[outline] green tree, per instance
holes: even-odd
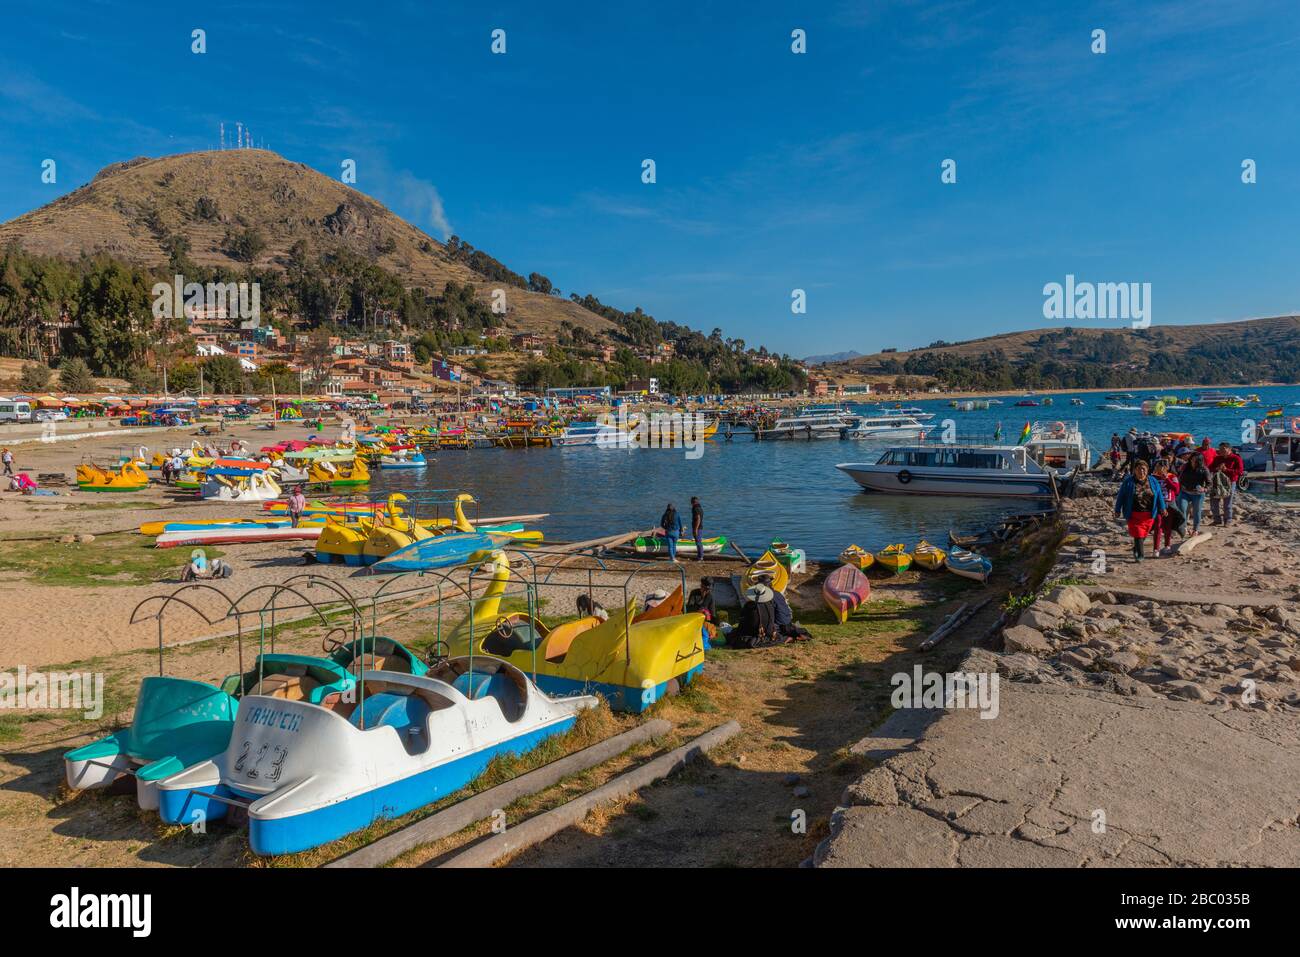
[[[74,357],[62,362],[59,368],[59,373],[61,388],[67,391],[75,393],[92,392],[95,388],[95,382],[90,368],[86,362],[80,358]]]
[[[204,378],[211,391],[218,394],[234,394],[244,391],[244,376],[239,361],[235,356],[217,356],[207,360],[204,366]]]
[[[44,390],[48,385],[52,376],[52,371],[48,366],[38,363],[32,363],[23,365],[19,380],[19,388],[26,392],[34,392]]]

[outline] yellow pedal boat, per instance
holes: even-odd
[[[115,471],[110,471],[88,463],[77,466],[76,473],[77,486],[83,491],[100,492],[133,492],[145,489],[150,483],[148,475],[133,461],[128,461]]]
[[[946,563],[947,553],[943,550],[922,539],[914,549],[912,554],[915,564],[925,569],[932,571],[942,569]]]
[[[683,614],[680,586],[667,600],[643,612],[634,598],[626,608],[610,609],[608,621],[586,616],[551,628],[526,612],[500,614],[500,602],[510,576],[510,564],[504,553],[496,552],[490,560],[492,578],[483,594],[474,601],[473,612],[454,626],[435,635],[451,655],[484,654],[506,660],[533,677],[540,690],[553,695],[598,692],[617,710],[639,713],[664,696],[676,693],[702,671],[704,665],[703,616],[696,613]]]
[[[909,569],[912,563],[912,555],[907,552],[905,545],[900,543],[889,546],[876,554],[876,560],[881,566],[894,573],[898,574]]]

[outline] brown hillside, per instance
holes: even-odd
[[[159,244],[159,235],[182,234],[190,241],[190,259],[201,265],[243,267],[220,249],[226,230],[257,226],[268,242],[257,265],[277,266],[299,239],[317,251],[342,246],[364,254],[408,283],[439,292],[448,280],[473,283],[486,301],[498,284],[447,258],[443,244],[391,212],[378,201],[332,178],[266,150],[245,149],[188,153],[154,159],[140,158],[104,167],[91,182],[42,207],[0,225],[0,246],[17,239],[29,252],[71,258],[100,251],[147,266],[166,265],[168,257]],[[613,324],[568,300],[506,286],[509,309],[506,326],[535,333],[554,333],[562,320],[602,333],[614,328]],[[201,197],[215,204],[215,212],[206,217],[198,209]]]
[[[1159,349],[1171,355],[1178,355],[1192,348],[1217,342],[1239,343],[1247,331],[1260,349],[1276,348],[1292,349],[1300,335],[1300,316],[1282,316],[1221,323],[1193,325],[1152,325],[1148,332],[1159,339]],[[942,345],[930,346],[904,351],[863,355],[847,361],[829,364],[826,369],[843,374],[876,374],[889,359],[905,362],[911,356],[942,353],[973,357],[1001,350],[1011,362],[1034,352],[1041,337],[1063,332],[1064,326],[1020,331]],[[1092,328],[1072,327],[1075,338],[1082,341],[1099,338],[1108,333],[1126,333],[1128,326],[1117,325],[1111,328]],[[1146,348],[1135,341],[1135,348]]]

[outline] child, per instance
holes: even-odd
[[[1172,548],[1173,516],[1171,511],[1167,508],[1154,523],[1154,542],[1153,555],[1168,554]],[[1166,503],[1172,503],[1176,501],[1180,491],[1179,481],[1175,474],[1171,471],[1167,460],[1162,458],[1155,463],[1155,478],[1160,482]],[[1161,540],[1163,534],[1164,550],[1161,549]]]

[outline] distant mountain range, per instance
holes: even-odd
[[[809,366],[820,365],[831,363],[842,362],[860,357],[862,353],[850,350],[830,354],[809,356],[804,358],[802,361]]]
[[[937,342],[920,349],[869,354],[831,363],[827,370],[838,377],[886,378],[904,376],[934,379],[953,389],[1086,388],[1165,386],[1196,383],[1241,384],[1256,382],[1300,382],[1300,316],[1283,316],[1222,323],[1190,325],[1153,325],[1146,329],[1057,327],[1029,330],[952,343]]]

